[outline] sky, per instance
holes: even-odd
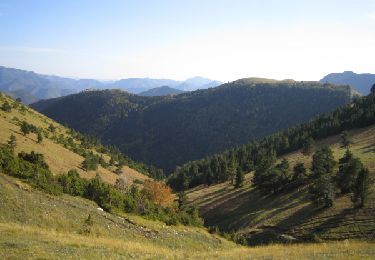
[[[40,73],[79,78],[112,79],[135,77],[168,78],[180,80],[199,75],[225,82],[247,77],[262,77],[278,79],[318,80],[328,73],[350,70],[359,73],[375,73],[375,0],[214,0],[104,0],[100,1],[92,0],[0,0],[0,65],[10,67],[30,70]]]

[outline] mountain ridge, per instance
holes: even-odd
[[[120,149],[129,154],[138,160],[161,167],[166,171],[172,171],[176,165],[226,149],[272,133],[301,122],[321,113],[329,111],[350,101],[350,86],[336,86],[314,82],[294,82],[284,81],[273,83],[252,83],[243,79],[230,83],[224,84],[215,88],[184,93],[179,95],[160,97],[142,97],[119,91],[90,91],[52,100],[40,101],[32,106],[47,115],[80,131],[98,136],[105,143],[118,145]],[[91,104],[97,104],[93,108]]]
[[[354,71],[345,71],[341,73],[331,73],[327,75],[320,80],[321,83],[344,84],[350,85],[363,95],[366,95],[370,93],[371,86],[375,83],[375,74],[367,73],[362,73],[358,74],[353,72]]]

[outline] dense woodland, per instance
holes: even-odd
[[[287,128],[296,124],[304,122],[318,114],[328,112],[350,101],[351,91],[348,86],[336,86],[314,82],[276,81],[256,79],[243,79],[208,90],[201,90],[170,97],[142,97],[115,90],[97,91],[90,91],[55,99],[38,102],[33,107],[50,117],[77,130],[100,138],[104,143],[118,146],[121,151],[135,159],[163,169],[166,174],[171,173],[178,165],[223,151],[232,147],[244,144],[251,140],[255,140]]]
[[[298,149],[303,149],[303,153],[310,154],[314,141],[329,136],[339,134],[346,130],[360,127],[364,127],[375,123],[375,86],[371,94],[365,97],[355,99],[352,103],[337,109],[333,112],[322,115],[308,122],[269,136],[258,141],[254,141],[240,147],[231,149],[219,154],[185,164],[181,167],[177,167],[174,173],[169,179],[169,184],[176,190],[184,190],[202,184],[208,185],[232,180],[233,184],[238,186],[243,174],[250,171],[256,170],[254,182],[260,188],[272,193],[282,189],[293,182],[298,184],[298,181],[303,181],[307,179],[300,177],[307,172],[303,165],[299,165],[295,171],[300,173],[299,178],[293,177],[293,173],[289,169],[288,162],[283,162],[275,166],[276,157]],[[345,140],[345,131],[342,136]]]

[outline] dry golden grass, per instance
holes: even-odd
[[[44,258],[49,259],[101,259],[105,258],[112,259],[204,259],[374,259],[375,255],[375,244],[361,241],[349,241],[313,244],[279,245],[260,246],[256,247],[226,246],[222,248],[203,248],[200,250],[191,250],[188,244],[173,248],[168,247],[149,241],[130,241],[105,237],[85,236],[77,234],[56,232],[55,230],[49,230],[38,227],[26,226],[15,224],[8,224],[0,223],[0,233],[7,236],[8,239],[0,238],[0,257],[3,259],[21,258],[36,259]]]
[[[97,171],[91,171],[87,172],[80,168],[83,158],[79,155],[65,148],[60,144],[56,143],[46,137],[41,144],[37,144],[37,137],[35,134],[31,134],[24,136],[20,133],[20,128],[15,120],[13,120],[15,117],[22,121],[24,120],[37,126],[46,129],[51,123],[56,127],[59,134],[68,135],[68,130],[63,126],[57,123],[43,115],[29,108],[24,114],[15,108],[9,113],[0,110],[0,125],[1,129],[0,134],[0,143],[5,143],[9,138],[11,134],[15,134],[17,141],[16,152],[26,151],[27,152],[35,151],[44,155],[47,163],[54,174],[58,174],[69,171],[71,169],[76,169],[83,178],[91,178],[95,177],[97,173],[101,176],[104,181],[114,184],[118,177],[115,173],[100,166]],[[148,177],[125,165],[122,170],[124,175],[130,184],[137,179],[142,181],[149,178]],[[109,160],[108,155],[102,155],[105,159]],[[13,100],[6,98],[13,105]]]

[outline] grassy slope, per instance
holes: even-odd
[[[0,259],[57,259],[122,259],[127,258],[144,259],[216,259],[220,258],[224,259],[275,258],[281,259],[322,258],[334,258],[341,259],[349,257],[356,259],[372,259],[375,255],[375,247],[373,243],[350,241],[343,243],[324,243],[320,244],[278,245],[248,248],[236,245],[219,237],[210,234],[203,229],[179,226],[175,227],[166,226],[162,223],[143,219],[137,216],[127,215],[117,216],[107,213],[98,211],[95,203],[84,199],[65,195],[57,197],[48,195],[42,192],[34,190],[27,185],[18,180],[0,173]],[[83,222],[90,213],[94,223],[91,234],[87,235],[79,234],[83,227]]]
[[[246,175],[246,184],[243,188],[236,190],[228,182],[208,187],[201,186],[188,191],[189,200],[199,206],[207,224],[216,225],[226,230],[234,229],[239,233],[258,238],[270,233],[286,233],[301,238],[313,232],[323,239],[362,238],[375,238],[375,191],[371,194],[368,205],[364,209],[353,210],[349,196],[343,196],[337,199],[333,208],[322,212],[315,210],[308,199],[308,192],[306,187],[295,191],[274,196],[263,196],[251,187],[252,173]],[[371,174],[375,175],[375,125],[367,128],[350,131],[353,143],[351,149],[355,156],[359,157],[370,170]],[[339,135],[317,142],[317,147],[328,145],[332,146],[336,159],[341,158],[345,150],[339,146]],[[304,156],[299,151],[284,156],[290,161],[292,165],[299,161],[310,167],[312,158]]]
[[[33,150],[39,153],[44,154],[46,161],[54,174],[58,174],[62,172],[66,172],[71,169],[76,169],[83,178],[94,178],[97,172],[104,180],[110,183],[114,183],[118,177],[116,174],[109,170],[99,166],[98,170],[86,172],[80,168],[80,165],[83,160],[83,157],[65,148],[60,144],[56,143],[46,137],[41,144],[37,144],[37,137],[35,134],[31,134],[24,136],[21,134],[19,125],[16,124],[15,117],[22,121],[24,120],[35,125],[46,129],[51,123],[57,127],[58,134],[68,135],[67,129],[63,126],[30,108],[29,107],[27,112],[23,115],[19,110],[14,109],[9,113],[0,110],[0,143],[4,143],[8,140],[10,135],[13,134],[16,136],[17,142],[16,152],[24,151],[29,152]],[[134,179],[144,180],[148,178],[148,177],[126,166],[124,166],[122,170],[127,179],[131,183]],[[11,105],[14,102],[11,98],[5,98],[3,94],[2,99],[7,100]]]

